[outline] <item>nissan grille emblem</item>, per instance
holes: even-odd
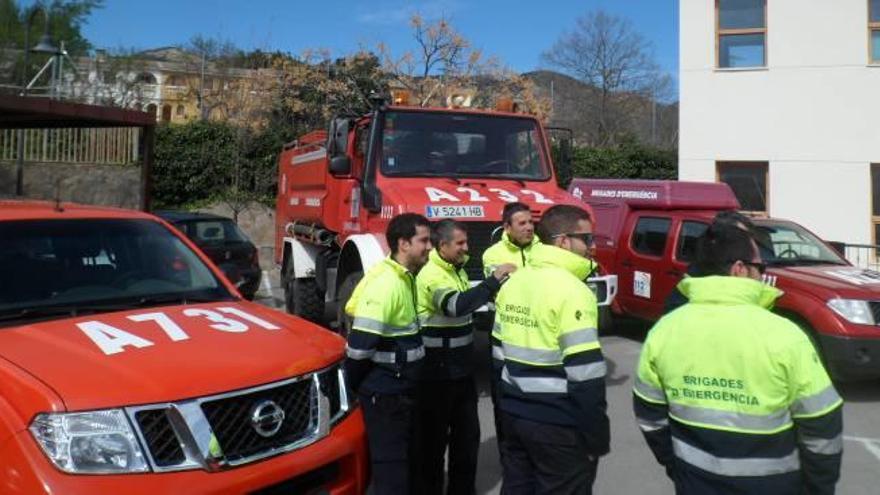
[[[260,436],[268,438],[276,434],[281,428],[285,418],[285,414],[282,408],[272,400],[266,400],[256,404],[251,411],[251,424],[254,429]]]

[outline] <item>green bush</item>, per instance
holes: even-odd
[[[677,150],[671,150],[654,148],[635,143],[627,143],[618,147],[610,148],[574,148],[572,155],[572,173],[574,177],[597,178],[645,179],[677,179]],[[563,178],[563,187],[567,187],[570,180]]]
[[[180,125],[165,125],[157,127],[154,161],[152,173],[152,200],[155,208],[181,208],[194,207],[208,202],[222,192],[229,184],[239,153],[236,137],[236,128],[225,123],[196,121],[191,123]]]
[[[275,200],[277,176],[276,170],[277,158],[284,143],[292,139],[293,128],[279,122],[262,131],[258,131],[224,122],[195,121],[185,124],[160,126],[157,130],[155,153],[152,177],[152,197],[154,208],[170,208],[191,209],[216,201],[237,202],[257,201],[272,206]]]

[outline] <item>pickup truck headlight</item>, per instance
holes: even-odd
[[[112,474],[145,472],[149,469],[142,450],[123,411],[118,409],[77,413],[47,413],[38,415],[31,424],[30,431],[45,453],[59,469],[65,472],[79,474]]]
[[[827,306],[840,316],[851,323],[869,325],[876,325],[874,317],[868,302],[863,300],[845,299],[836,298],[828,301]]]

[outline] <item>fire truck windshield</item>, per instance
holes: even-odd
[[[484,115],[448,113],[388,112],[385,116],[379,156],[381,173],[386,176],[494,177],[522,180],[545,180],[550,178],[550,172],[537,122],[533,119]]]

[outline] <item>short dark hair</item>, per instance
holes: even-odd
[[[439,245],[441,241],[448,242],[452,240],[455,231],[461,231],[467,233],[467,230],[464,224],[456,220],[447,218],[434,223],[432,231],[432,242],[435,247]]]
[[[720,275],[728,275],[731,266],[737,261],[749,262],[754,258],[756,249],[753,235],[749,232],[732,223],[725,223],[713,223],[701,238],[698,244],[696,262],[698,271],[701,276]]]
[[[713,220],[713,224],[728,224],[736,226],[738,224],[743,226],[749,230],[753,229],[754,225],[751,218],[735,210],[725,210],[716,214]]]
[[[403,239],[410,240],[416,235],[418,226],[422,226],[430,228],[430,222],[422,215],[415,213],[403,213],[392,218],[389,223],[386,232],[386,240],[390,249],[392,254],[396,254],[399,240]]]
[[[511,223],[513,215],[519,212],[529,212],[531,211],[528,205],[524,203],[520,202],[512,202],[507,204],[503,207],[502,214],[502,222],[504,225],[508,225]]]
[[[750,217],[734,210],[727,210],[717,213],[713,220],[713,225],[727,224],[746,229],[757,245],[762,259],[770,259],[775,257],[772,240],[767,230],[757,226]]]
[[[582,220],[591,221],[591,217],[587,211],[576,206],[575,205],[556,205],[546,210],[543,214],[536,228],[536,233],[544,244],[554,244],[554,238],[562,234],[573,232],[577,227],[578,222]]]

